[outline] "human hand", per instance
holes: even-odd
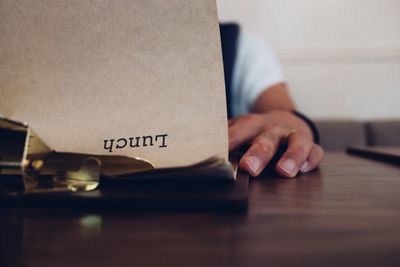
[[[300,172],[306,173],[311,171],[319,165],[323,158],[324,153],[322,148],[313,142],[313,135],[307,124],[289,111],[271,111],[267,113],[250,114],[239,117],[229,121],[229,148],[231,153],[245,144],[250,144],[250,147],[240,160],[239,167],[248,172],[253,176],[258,176],[268,164],[276,153],[280,145],[283,141],[287,140],[288,146],[286,150],[275,166],[277,173],[284,177],[294,177]]]

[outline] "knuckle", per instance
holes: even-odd
[[[280,139],[279,131],[278,129],[276,130],[272,128],[273,129],[263,131],[260,135],[260,137],[265,139],[269,142],[276,145],[277,144],[279,143]]]
[[[307,157],[307,152],[305,147],[303,146],[297,146],[299,147],[289,148],[287,151],[287,155],[292,158],[303,158]]]
[[[292,137],[300,142],[309,144],[313,143],[312,139],[308,138],[306,133],[305,133],[301,131],[295,131],[292,133]]]
[[[259,141],[254,143],[253,146],[254,152],[258,154],[260,156],[264,158],[268,158],[273,156],[273,149],[272,145],[268,142],[262,141],[261,142],[259,138]]]
[[[271,122],[267,120],[266,119],[266,123],[265,123],[263,128],[265,132],[266,131],[274,131],[279,128],[281,127],[274,122]]]
[[[248,123],[254,126],[258,125],[260,123],[260,119],[259,115],[255,114],[249,114],[251,115],[247,115],[247,119]]]
[[[271,132],[267,131],[263,131],[259,136],[258,139],[263,141],[264,142],[269,142],[274,140],[275,139],[273,134]]]
[[[306,140],[304,135],[298,131],[292,131],[290,134],[291,137],[296,140],[300,142],[303,142],[308,141]]]

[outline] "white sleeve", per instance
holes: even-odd
[[[249,32],[241,32],[239,39],[233,75],[232,86],[232,109],[234,117],[251,112],[254,104],[259,95],[265,90],[276,84],[284,81],[284,76],[280,65],[275,54],[263,38],[257,35]]]

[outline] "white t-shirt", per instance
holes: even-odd
[[[235,64],[233,72],[232,89],[232,112],[234,117],[251,112],[254,104],[260,94],[265,90],[276,84],[284,81],[284,77],[281,66],[278,61],[276,55],[264,39],[258,35],[250,32],[242,31],[239,37]]]

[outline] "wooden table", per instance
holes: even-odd
[[[400,266],[400,167],[345,155],[341,153],[328,153],[319,171],[293,179],[270,178],[253,179],[250,186],[249,209],[247,213],[232,213],[228,214],[202,213],[110,212],[93,214],[69,210],[52,210],[0,208],[0,266],[91,266],[95,267],[106,266],[331,266]]]

